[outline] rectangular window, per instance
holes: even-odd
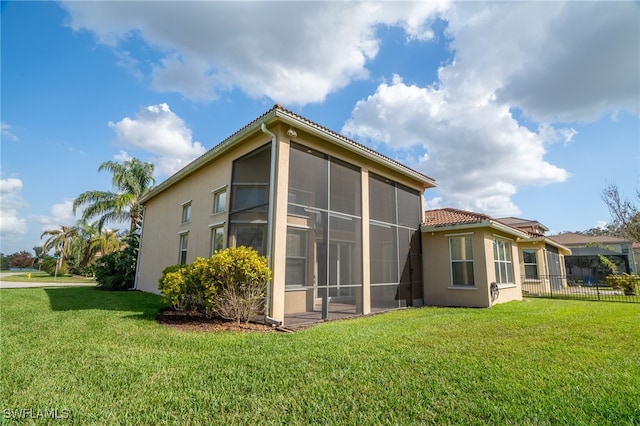
[[[190,222],[191,216],[191,202],[189,202],[182,205],[182,217],[181,219],[182,223],[186,223]]]
[[[255,249],[260,255],[264,256],[266,252],[266,234],[267,228],[266,224],[238,224],[234,226],[235,236],[235,246],[238,247],[243,246]]]
[[[226,194],[227,194],[226,190],[222,190],[214,193],[214,198],[213,213],[220,213],[225,211],[226,209]]]
[[[513,271],[511,253],[511,243],[503,240],[497,239],[493,241],[494,258],[496,281],[499,284],[510,284],[514,282],[513,277]]]
[[[286,270],[285,287],[298,287],[307,285],[306,281],[307,247],[307,231],[297,229],[289,228],[287,234],[286,261]]]
[[[178,264],[185,264],[187,263],[187,259],[188,237],[188,233],[185,233],[180,235],[180,243],[179,260]]]
[[[246,246],[255,248],[261,256],[266,254],[267,234],[266,236],[269,205],[269,193],[271,145],[267,144],[248,154],[233,161],[232,178],[229,195],[229,227],[227,231],[227,246],[232,247]]]
[[[525,278],[535,280],[539,279],[537,261],[536,250],[523,250],[523,260],[525,272]]]
[[[211,255],[215,254],[216,251],[224,249],[224,226],[213,227],[211,233]]]
[[[473,259],[472,238],[469,234],[465,236],[461,236],[451,237],[449,240],[451,267],[452,286],[475,286],[473,266]]]

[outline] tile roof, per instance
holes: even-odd
[[[483,214],[450,208],[444,208],[442,209],[437,209],[425,211],[425,213],[423,225],[440,227],[441,226],[448,226],[464,224],[469,224],[486,222],[494,220],[491,217]]]
[[[559,243],[565,245],[584,245],[595,242],[603,244],[611,243],[615,244],[630,243],[630,241],[624,238],[613,236],[593,236],[569,232],[550,236],[548,237]]]

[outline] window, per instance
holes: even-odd
[[[493,241],[494,258],[496,281],[499,284],[509,284],[514,282],[513,277],[513,272],[511,256],[511,243],[503,240],[496,240]]]
[[[238,224],[234,227],[235,233],[235,246],[238,247],[243,246],[255,249],[260,255],[264,256],[266,252],[266,235],[267,229],[266,224]]]
[[[237,211],[248,210],[263,211],[267,209],[268,203],[267,185],[246,185],[240,186],[240,183],[235,189],[235,205],[234,212]]]
[[[269,193],[271,145],[267,144],[248,154],[233,161],[231,188],[229,194],[229,226],[227,230],[228,238],[227,246],[232,247],[246,246],[255,248],[261,256],[267,254],[267,225],[269,205]]]
[[[306,285],[307,242],[307,231],[293,228],[289,228],[287,233],[286,264],[286,274],[285,283],[286,287],[298,287]]]
[[[185,233],[180,235],[180,241],[179,260],[178,264],[186,264],[187,262],[187,257],[188,237],[188,233]]]
[[[213,213],[220,213],[225,211],[226,209],[226,190],[222,190],[214,193],[214,198]]]
[[[472,236],[470,235],[451,237],[449,240],[451,267],[452,286],[475,286],[473,266]]]
[[[211,235],[211,255],[215,254],[216,251],[224,249],[224,226],[218,226],[212,228]]]
[[[191,216],[191,202],[189,202],[182,205],[182,223],[186,223],[190,222]]]
[[[523,260],[525,272],[525,278],[535,280],[539,279],[537,261],[536,250],[523,250]]]

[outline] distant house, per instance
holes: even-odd
[[[604,256],[618,265],[618,272],[637,273],[638,269],[633,248],[633,242],[620,237],[610,236],[592,236],[575,233],[563,233],[549,237],[555,241],[571,249],[572,254],[565,257],[567,279],[574,281],[585,281],[592,282],[604,280],[609,271],[599,260],[600,255]]]
[[[544,234],[549,230],[546,226],[537,221],[511,217],[505,217],[497,219],[501,222],[521,230],[528,234],[528,238],[518,241],[522,288],[524,294],[533,294],[548,293],[553,290],[558,290],[567,287],[567,282],[565,264],[565,259],[572,254],[571,249]]]

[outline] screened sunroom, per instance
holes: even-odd
[[[433,179],[310,121],[279,106],[275,107],[225,140],[143,197],[145,215],[136,289],[157,292],[157,283],[164,267],[176,262],[191,263],[198,257],[207,257],[223,247],[250,246],[268,258],[273,274],[268,287],[266,315],[274,320],[289,324],[363,314],[400,307],[424,304],[419,229],[421,218],[423,190],[435,186]],[[184,207],[188,206],[188,221],[184,217]]]

